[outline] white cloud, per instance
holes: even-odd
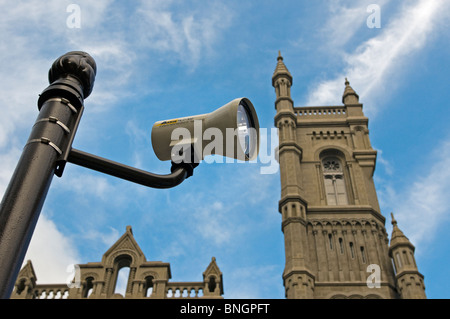
[[[170,53],[174,53],[177,58],[192,68],[196,67],[201,58],[211,54],[212,46],[217,40],[221,31],[229,26],[232,19],[232,14],[228,7],[219,2],[210,2],[196,10],[190,9],[181,9],[182,15],[178,15],[173,12],[172,7],[173,1],[156,1],[150,2],[146,1],[141,3],[138,13],[139,26],[140,44],[151,49]]]
[[[207,250],[228,249],[240,247],[250,239],[260,235],[280,221],[277,212],[277,201],[280,195],[276,191],[279,186],[275,186],[279,183],[278,174],[260,174],[258,164],[244,163],[236,163],[228,164],[224,163],[208,174],[207,181],[197,180],[198,186],[194,186],[189,192],[169,201],[171,206],[172,214],[176,214],[174,223],[184,223],[183,227],[176,233],[178,237],[177,242],[187,246],[194,242],[200,242],[203,249]],[[199,165],[205,169],[208,164],[203,163]],[[201,167],[197,178],[202,178]],[[179,203],[190,203],[186,206]]]
[[[228,209],[221,201],[215,201],[212,203],[205,203],[199,208],[197,213],[195,216],[198,234],[199,234],[208,241],[213,243],[219,246],[228,243],[236,234],[239,230],[240,227],[233,223],[234,218],[229,214]]]
[[[373,148],[377,150],[377,165],[381,164],[384,171],[388,176],[392,176],[394,173],[394,168],[391,162],[383,157],[383,151],[375,146]]]
[[[110,200],[108,195],[114,192],[114,186],[109,183],[107,178],[103,177],[96,176],[86,173],[78,174],[65,174],[64,179],[64,183],[60,183],[61,189],[69,190],[73,192],[79,196],[84,196],[88,195],[99,200],[105,201]]]
[[[375,1],[371,0],[367,0],[351,1],[351,6],[348,5],[347,1],[338,0],[334,0],[328,3],[330,17],[322,29],[320,34],[326,38],[324,45],[333,48],[334,52],[338,51],[352,39],[356,33],[360,30],[361,26],[365,26],[368,17],[371,13],[367,13],[367,7]],[[388,0],[379,0],[375,2],[381,9]]]
[[[388,184],[384,186],[379,194],[381,199],[381,206],[390,207],[394,214],[400,228],[411,241],[415,245],[426,245],[434,240],[434,234],[450,221],[449,213],[450,201],[448,194],[450,187],[450,139],[441,143],[434,151],[427,162],[433,164],[425,166],[420,170],[412,172],[412,176],[416,176],[415,182],[401,191],[395,191],[393,187]]]
[[[420,0],[413,3],[409,1],[404,3],[399,13],[388,22],[382,25],[378,35],[364,42],[354,51],[345,55],[344,60],[346,66],[342,73],[334,79],[324,81],[314,85],[314,89],[309,94],[306,105],[330,105],[338,104],[336,98],[342,95],[344,87],[344,78],[348,77],[353,87],[365,104],[366,114],[375,114],[379,107],[375,109],[374,102],[377,96],[386,96],[386,87],[395,88],[395,84],[409,60],[410,55],[424,48],[437,29],[440,20],[448,17],[450,3],[443,1]],[[349,12],[345,11],[341,13],[346,17]]]
[[[82,22],[80,29],[69,29],[66,24],[67,13],[65,8],[71,3],[53,0],[44,5],[39,1],[13,2],[4,2],[0,4],[0,31],[4,40],[0,45],[0,67],[3,73],[11,76],[0,78],[0,103],[2,107],[0,119],[0,148],[7,147],[11,139],[7,137],[29,132],[29,124],[37,114],[36,104],[38,96],[47,85],[47,72],[56,56],[48,56],[47,51],[63,50],[58,55],[70,50],[83,50],[91,54],[97,62],[98,70],[94,91],[88,101],[90,114],[107,110],[120,100],[139,92],[125,88],[126,84],[130,85],[139,73],[139,64],[135,63],[139,54],[148,54],[148,49],[163,51],[174,52],[192,69],[202,58],[209,53],[220,32],[229,25],[231,14],[227,7],[219,2],[212,3],[195,10],[190,8],[181,15],[173,14],[174,8],[171,1],[153,2],[145,1],[128,14],[123,12],[121,5],[112,5],[112,1],[103,1],[99,2],[79,1]],[[123,31],[123,24],[129,25],[130,21],[137,23],[128,29]]]
[[[71,274],[70,272],[66,272],[67,267],[72,264],[76,264],[80,262],[73,240],[64,235],[51,220],[49,220],[45,214],[41,214],[27,252],[24,261],[31,260],[39,283],[66,283]]]
[[[149,131],[138,127],[133,120],[128,120],[125,126],[125,130],[130,139],[130,143],[134,146],[133,149],[135,149],[132,154],[133,160],[133,166],[138,168],[143,167],[145,163],[148,159],[144,157],[142,150],[142,145],[151,145],[150,135]]]
[[[14,153],[13,145],[23,146],[30,131],[34,120],[38,114],[37,103],[38,96],[48,85],[47,74],[52,63],[58,56],[47,57],[46,51],[57,45],[59,50],[69,43],[70,49],[78,49],[87,45],[84,41],[87,33],[80,32],[73,34],[66,34],[72,31],[66,27],[66,6],[71,2],[51,1],[44,5],[38,1],[28,1],[24,2],[1,2],[0,7],[0,30],[3,40],[0,44],[0,67],[3,75],[0,79],[0,103],[2,107],[0,111],[0,151],[4,154]],[[109,81],[96,83],[96,93],[88,102],[95,105],[109,105],[117,99],[117,89],[127,78],[125,70],[133,58],[133,54],[125,54],[126,46],[121,42],[111,41],[107,47],[99,40],[87,46],[103,66],[105,60],[107,67],[113,59],[115,69],[109,72],[101,71],[100,78],[107,73]],[[98,40],[100,32],[95,32],[95,21],[101,22],[107,1],[100,4],[81,3],[82,14],[85,18],[81,30],[87,30],[91,25],[94,31],[88,35]],[[12,163],[3,162],[4,167],[14,167],[17,160]],[[7,183],[1,179],[0,189],[5,188]],[[5,176],[3,167],[1,177]],[[9,155],[4,157],[13,160]],[[59,56],[65,52],[60,50]],[[96,107],[94,111],[102,108]]]
[[[2,74],[15,75],[21,76],[2,76],[0,79],[0,103],[2,106],[0,120],[0,149],[6,147],[11,147],[12,143],[19,142],[25,135],[23,131],[26,123],[31,123],[38,113],[37,106],[37,102],[38,94],[46,87],[46,78],[48,70],[42,67],[45,59],[37,57],[32,57],[30,54],[17,52],[19,56],[15,56],[12,52],[8,52],[8,47],[0,45],[0,54],[3,58],[0,67],[2,70]],[[12,42],[23,42],[17,39]],[[29,124],[28,131],[32,128]],[[26,141],[22,139],[22,144]],[[19,132],[24,135],[18,135]]]
[[[99,242],[103,243],[107,250],[108,249],[120,238],[121,235],[118,230],[112,227],[107,227],[108,232],[104,231],[106,230],[100,231],[92,228],[82,234],[83,239],[89,241],[98,243]]]

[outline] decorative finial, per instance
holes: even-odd
[[[278,54],[278,56],[277,60],[283,60],[283,57],[281,56],[281,52],[279,49]]]
[[[126,228],[126,232],[128,232],[132,234],[133,234],[132,227],[129,225],[127,225]]]
[[[346,76],[345,78],[345,85],[348,86],[350,84]]]
[[[71,51],[59,57],[52,65],[48,73],[48,79],[50,84],[39,96],[38,103],[38,109],[40,110],[44,102],[53,97],[57,96],[59,97],[61,93],[61,88],[65,95],[64,98],[68,99],[75,108],[80,108],[83,104],[83,100],[89,96],[93,89],[97,69],[95,61],[88,53],[80,51]]]
[[[397,222],[394,217],[394,215],[391,211],[391,221],[392,225],[395,225],[393,226],[397,225]]]
[[[56,60],[49,71],[49,83],[51,84],[60,78],[71,75],[77,78],[83,86],[83,92],[84,98],[88,97],[92,91],[94,84],[97,69],[96,68],[96,64],[93,58],[88,53],[81,51],[72,51],[63,55]]]

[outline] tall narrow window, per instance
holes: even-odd
[[[89,298],[89,297],[93,291],[93,282],[94,278],[93,277],[90,277],[86,278],[86,285],[84,289],[83,297],[85,298]]]
[[[153,291],[153,279],[155,279],[151,276],[149,276],[145,278],[145,286],[144,293],[145,297],[150,297],[152,295]]]
[[[128,255],[124,254],[115,258],[111,276],[110,281],[107,285],[109,286],[109,294],[112,295],[116,294],[120,294],[124,297],[126,296],[127,288],[128,284],[132,284],[129,282],[130,272],[130,267],[132,262],[132,258]]]
[[[401,258],[399,253],[396,253],[397,263],[398,267],[396,268],[400,268],[402,267],[402,263]]]
[[[395,259],[391,259],[391,261],[395,270],[395,272],[398,272],[398,268],[394,260]]]
[[[333,248],[332,238],[332,234],[328,234],[329,244],[330,249],[332,250]]]
[[[415,259],[412,253],[413,252],[410,252],[410,256],[412,261],[413,266],[417,267],[416,262],[415,264]]]
[[[340,238],[339,239],[340,253],[342,254],[344,253],[343,240],[344,239]]]
[[[354,246],[353,242],[350,242],[349,245],[350,247],[351,257],[354,258]]]
[[[404,258],[403,258],[405,262],[405,265],[408,265],[409,264],[409,260],[407,254],[406,250],[405,252],[404,250],[403,253]]]
[[[130,267],[125,266],[120,269],[117,276],[116,284],[114,292],[116,294],[120,294],[125,297],[130,271]]]
[[[328,205],[347,205],[348,201],[344,179],[342,167],[340,161],[335,157],[327,157],[322,161],[324,176],[324,182],[327,201]]]
[[[209,281],[208,288],[210,293],[211,291],[211,293],[215,291],[216,287],[216,281],[214,276],[211,276]]]
[[[361,246],[360,249],[361,253],[362,263],[366,263],[366,258],[365,251],[363,246]]]

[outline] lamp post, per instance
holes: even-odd
[[[88,53],[77,51],[67,53],[56,60],[49,71],[49,86],[43,91],[38,100],[39,115],[32,129],[29,137],[0,205],[0,298],[5,299],[9,298],[22,264],[54,174],[61,178],[66,162],[69,162],[147,186],[158,188],[165,188],[174,187],[193,174],[193,169],[197,164],[182,163],[178,164],[172,163],[171,173],[166,175],[157,175],[118,163],[90,154],[72,148],[72,143],[84,109],[84,99],[88,97],[92,91],[96,73],[96,65],[94,60]]]

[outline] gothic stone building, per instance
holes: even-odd
[[[423,275],[419,273],[414,256],[414,247],[397,226],[397,222],[392,218],[393,229],[390,246],[385,228],[385,218],[381,215],[373,179],[377,152],[371,147],[368,128],[368,118],[364,116],[363,105],[359,102],[359,98],[346,79],[342,100],[343,105],[334,106],[295,107],[290,92],[293,80],[280,55],[271,81],[276,94],[274,123],[279,133],[278,161],[280,165],[281,197],[279,204],[285,243],[285,266],[283,277],[286,298],[425,298]]]
[[[418,270],[414,256],[414,247],[400,229],[392,215],[393,229],[390,244],[385,227],[385,219],[380,211],[373,179],[377,153],[371,146],[368,129],[368,118],[364,116],[363,106],[359,101],[359,97],[346,79],[342,101],[343,105],[333,106],[295,107],[290,92],[293,79],[280,54],[272,80],[276,95],[274,121],[279,133],[278,161],[280,165],[281,197],[279,204],[285,243],[285,268],[282,276],[284,284],[286,298],[386,298],[426,298],[423,276]],[[223,294],[222,276],[214,258],[203,274],[203,282],[175,283],[169,282],[171,276],[169,263],[147,261],[132,235],[131,228],[127,228],[126,233],[105,253],[101,262],[80,265],[81,277],[81,287],[68,289],[66,285],[37,285],[32,265],[29,261],[20,272],[12,298],[33,298],[65,294],[70,298],[108,298],[123,297],[113,292],[119,269],[126,266],[131,268],[125,298],[138,298],[198,297],[202,289],[204,298],[220,298]]]
[[[95,299],[124,298],[143,299],[148,298],[157,299],[180,298],[222,298],[223,292],[223,284],[222,275],[214,257],[203,273],[203,282],[170,282],[171,275],[170,264],[159,261],[147,261],[145,256],[135,240],[130,226],[127,226],[126,231],[110,249],[104,254],[101,262],[93,262],[79,265],[79,273],[75,275],[74,281],[70,286],[66,284],[37,284],[37,279],[31,261],[27,262],[20,272],[16,281],[15,288],[11,296],[12,299],[79,299],[90,298]],[[118,273],[124,267],[129,267],[129,274],[126,289],[125,296],[115,292]]]

